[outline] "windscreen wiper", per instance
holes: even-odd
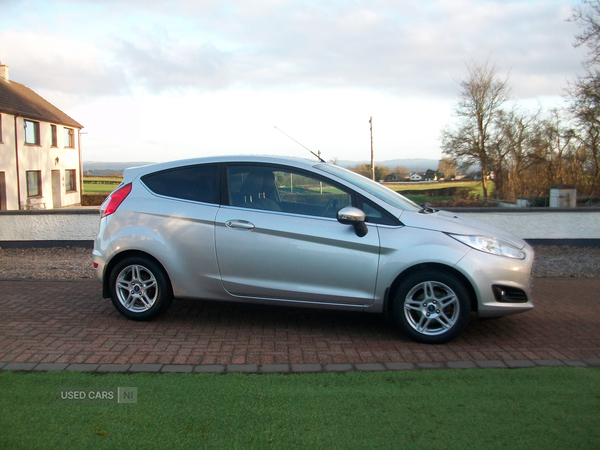
[[[423,207],[422,208],[419,212],[419,213],[424,214],[428,214],[435,213],[439,211],[438,209],[431,208],[430,206],[426,205],[419,205]]]

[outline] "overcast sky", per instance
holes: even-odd
[[[249,153],[309,156],[308,152],[277,130],[275,126],[326,159],[370,160],[369,118],[373,116],[375,160],[402,158],[440,158],[440,130],[452,120],[452,110],[468,63],[494,62],[501,76],[508,76],[514,100],[529,108],[561,106],[564,87],[580,71],[584,50],[572,48],[577,25],[566,21],[580,2],[565,0],[407,0],[299,1],[277,0],[226,1],[210,0],[0,0],[0,61],[10,67],[10,79],[25,84],[84,125],[82,140],[85,161],[158,161],[219,154]]]

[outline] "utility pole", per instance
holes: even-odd
[[[371,115],[369,122],[370,123],[371,143],[371,164],[372,180],[375,181],[375,169],[374,158],[373,137],[373,119]]]

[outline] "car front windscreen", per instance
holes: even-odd
[[[336,176],[366,191],[381,200],[393,206],[402,210],[413,211],[418,211],[422,209],[419,205],[410,200],[398,193],[382,185],[363,176],[346,169],[330,164],[318,164],[315,167],[323,171]]]

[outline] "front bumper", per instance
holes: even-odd
[[[468,252],[457,265],[458,269],[469,279],[477,297],[477,313],[479,317],[484,318],[498,317],[528,311],[534,307],[531,299],[532,277],[532,269],[534,256],[533,249],[527,244],[523,250],[527,255],[523,261],[485,253],[474,249]],[[510,296],[499,301],[498,288],[494,291],[494,286],[505,287],[507,291],[521,292],[525,294],[515,302],[510,302]]]

